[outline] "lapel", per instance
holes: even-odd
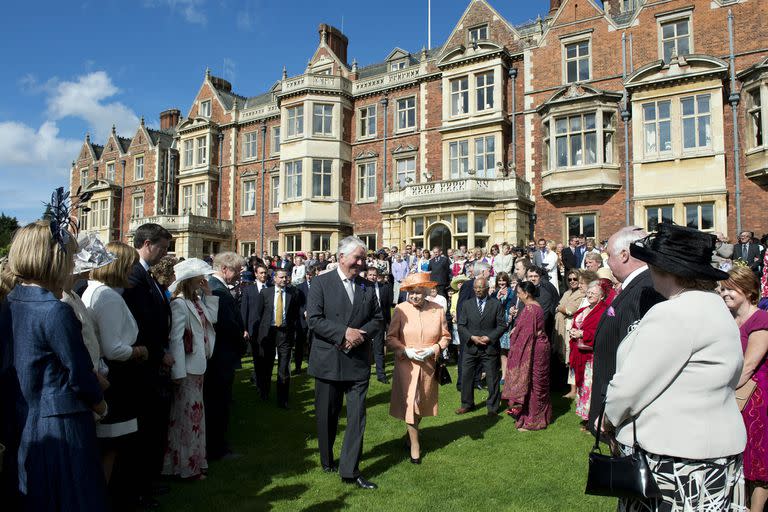
[[[161,293],[158,286],[148,270],[144,269],[143,265],[139,264],[144,272],[146,282],[151,294],[156,302],[159,304],[167,304],[167,300],[164,294]]]
[[[203,326],[198,313],[197,310],[192,302],[192,301],[186,299],[182,299],[187,307],[188,310],[191,314],[191,316],[201,328],[201,330]]]

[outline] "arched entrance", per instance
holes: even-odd
[[[443,251],[445,251],[452,246],[452,236],[449,227],[439,222],[430,228],[428,239],[429,243],[425,248],[430,249],[437,245],[441,247]]]

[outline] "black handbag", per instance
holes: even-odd
[[[440,356],[437,361],[435,369],[435,376],[438,382],[441,386],[452,383],[452,379],[447,367],[445,360]]]
[[[585,494],[603,496],[610,496],[624,498],[661,498],[661,492],[650,470],[645,453],[637,442],[635,418],[632,418],[633,436],[633,453],[629,455],[613,456],[602,454],[599,444],[600,435],[604,410],[604,405],[600,412],[597,428],[595,432],[595,443],[589,455],[589,466]]]

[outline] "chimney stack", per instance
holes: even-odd
[[[550,0],[550,6],[549,15],[553,15],[559,8],[561,4],[561,0]]]
[[[174,129],[178,123],[180,118],[180,110],[176,109],[169,109],[160,113],[160,126],[161,130],[165,130]]]
[[[348,38],[338,29],[327,24],[320,24],[318,30],[319,31],[321,43],[324,39],[326,44],[345,65],[347,64],[347,60]]]

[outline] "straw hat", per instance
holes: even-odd
[[[430,272],[419,272],[417,273],[409,274],[403,281],[400,288],[401,291],[407,291],[419,288],[431,288],[437,286],[437,283],[431,280],[431,276]]]
[[[174,266],[175,280],[169,287],[168,289],[172,294],[180,282],[193,277],[210,275],[214,273],[213,269],[209,264],[202,260],[197,258],[190,258],[179,263]]]
[[[460,274],[456,276],[451,280],[450,286],[454,291],[458,291],[461,284],[469,280],[468,276],[464,274]]]

